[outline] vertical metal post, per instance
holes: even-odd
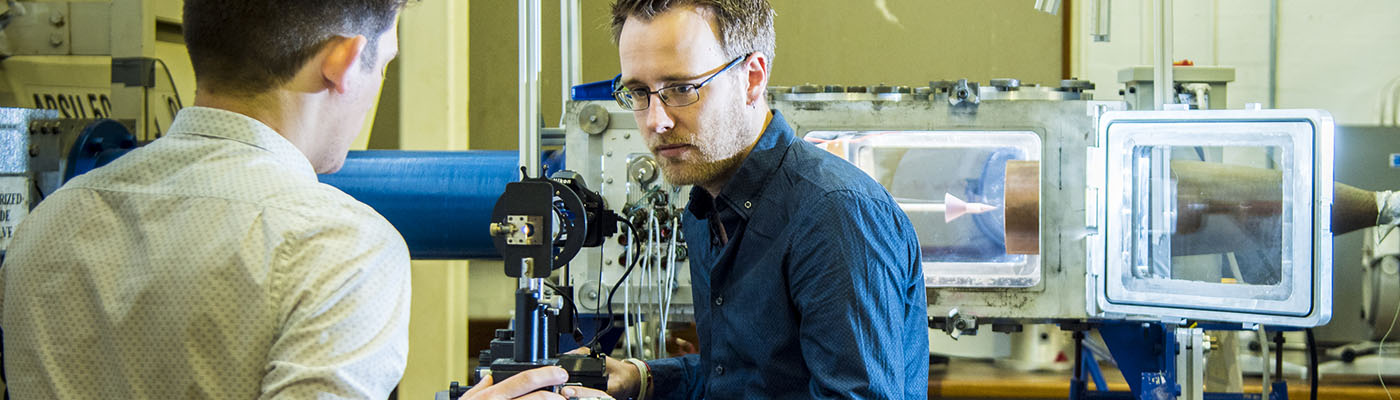
[[[1257,325],[1256,332],[1257,340],[1260,345],[1262,366],[1261,373],[1262,399],[1270,399],[1271,395],[1271,387],[1270,382],[1272,382],[1270,363],[1270,346],[1264,325]]]
[[[1269,32],[1268,73],[1268,84],[1267,88],[1268,104],[1269,109],[1277,109],[1277,91],[1278,81],[1277,77],[1278,55],[1278,33],[1279,11],[1279,0],[1270,0]]]
[[[1163,110],[1165,104],[1173,104],[1174,82],[1172,67],[1173,27],[1173,11],[1172,0],[1153,0],[1154,22],[1154,47],[1155,53],[1153,66],[1154,70],[1154,110]]]
[[[1177,381],[1181,388],[1180,400],[1204,400],[1204,363],[1205,359],[1204,348],[1205,344],[1203,330],[1199,328],[1183,328],[1179,327],[1174,330],[1177,341],[1177,352],[1176,373]]]
[[[570,99],[572,87],[581,83],[581,7],[580,0],[560,0],[561,8],[561,55],[562,75],[561,120],[567,113],[567,103]],[[562,121],[560,126],[564,127]]]
[[[519,286],[516,293],[514,324],[514,337],[513,360],[517,362],[535,362],[546,357],[545,350],[546,327],[542,322],[543,317],[539,301],[542,297],[542,278],[529,278],[531,272],[526,260],[522,260],[522,277],[518,280]]]
[[[521,165],[525,167],[525,174],[532,177],[539,177],[541,168],[540,151],[540,91],[539,76],[541,60],[541,48],[540,39],[541,33],[540,0],[520,0],[518,9],[519,61],[519,146]]]
[[[1091,35],[1094,42],[1110,42],[1111,16],[1111,0],[1093,0],[1092,7],[1092,22]]]

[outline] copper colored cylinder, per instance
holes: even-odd
[[[1038,161],[1022,161],[1014,160],[1007,162],[1006,170],[1004,198],[1005,222],[1005,246],[1008,254],[1039,254],[1039,224],[1040,170]]]

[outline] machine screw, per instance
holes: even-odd
[[[509,235],[514,232],[516,228],[513,224],[491,223],[490,226],[490,232],[492,236],[505,236]]]

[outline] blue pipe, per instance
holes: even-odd
[[[371,207],[386,218],[403,235],[413,259],[463,259],[500,257],[488,233],[489,220],[496,201],[508,183],[517,181],[519,176],[518,151],[418,151],[372,150],[350,152],[342,169],[336,173],[320,176],[321,182],[334,186]]]

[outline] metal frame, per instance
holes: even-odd
[[[774,108],[781,111],[800,136],[812,131],[868,130],[1004,131],[1011,130],[1035,132],[1041,138],[1041,264],[1042,278],[1036,286],[1014,289],[981,289],[929,288],[928,293],[928,316],[944,319],[953,311],[977,317],[979,323],[994,323],[999,320],[1041,321],[1086,318],[1086,247],[1084,223],[1088,217],[1085,190],[1087,149],[1095,141],[1097,116],[1104,110],[1124,110],[1127,104],[1117,101],[983,100],[973,106],[953,105],[944,101],[780,101],[773,101]]]
[[[1088,314],[1101,318],[1183,318],[1197,320],[1254,323],[1289,326],[1314,326],[1324,324],[1330,319],[1332,294],[1330,217],[1332,198],[1332,178],[1332,121],[1330,115],[1320,110],[1257,110],[1237,111],[1109,112],[1102,117],[1098,130],[1100,159],[1091,161],[1100,164],[1102,191],[1098,191],[1099,219],[1105,223],[1097,234],[1090,236],[1092,265],[1088,289],[1093,300]],[[1124,188],[1116,184],[1120,166],[1115,166],[1110,158],[1133,138],[1114,136],[1131,124],[1151,124],[1181,132],[1188,127],[1202,134],[1155,141],[1151,143],[1174,143],[1195,138],[1198,145],[1205,135],[1215,136],[1207,144],[1239,142],[1225,135],[1244,129],[1252,131],[1288,129],[1298,154],[1291,161],[1298,172],[1297,184],[1308,189],[1308,193],[1299,193],[1294,198],[1308,199],[1309,216],[1294,220],[1293,285],[1295,294],[1302,288],[1307,297],[1282,301],[1264,300],[1227,300],[1225,309],[1213,308],[1212,304],[1222,304],[1219,297],[1204,297],[1155,292],[1156,302],[1147,302],[1140,298],[1123,300],[1121,282],[1116,280],[1126,266],[1119,262],[1122,258],[1108,256],[1123,251],[1120,229],[1125,223],[1113,205],[1122,195]],[[1308,132],[1297,132],[1300,127],[1307,128]],[[1300,151],[1311,147],[1311,152]]]

